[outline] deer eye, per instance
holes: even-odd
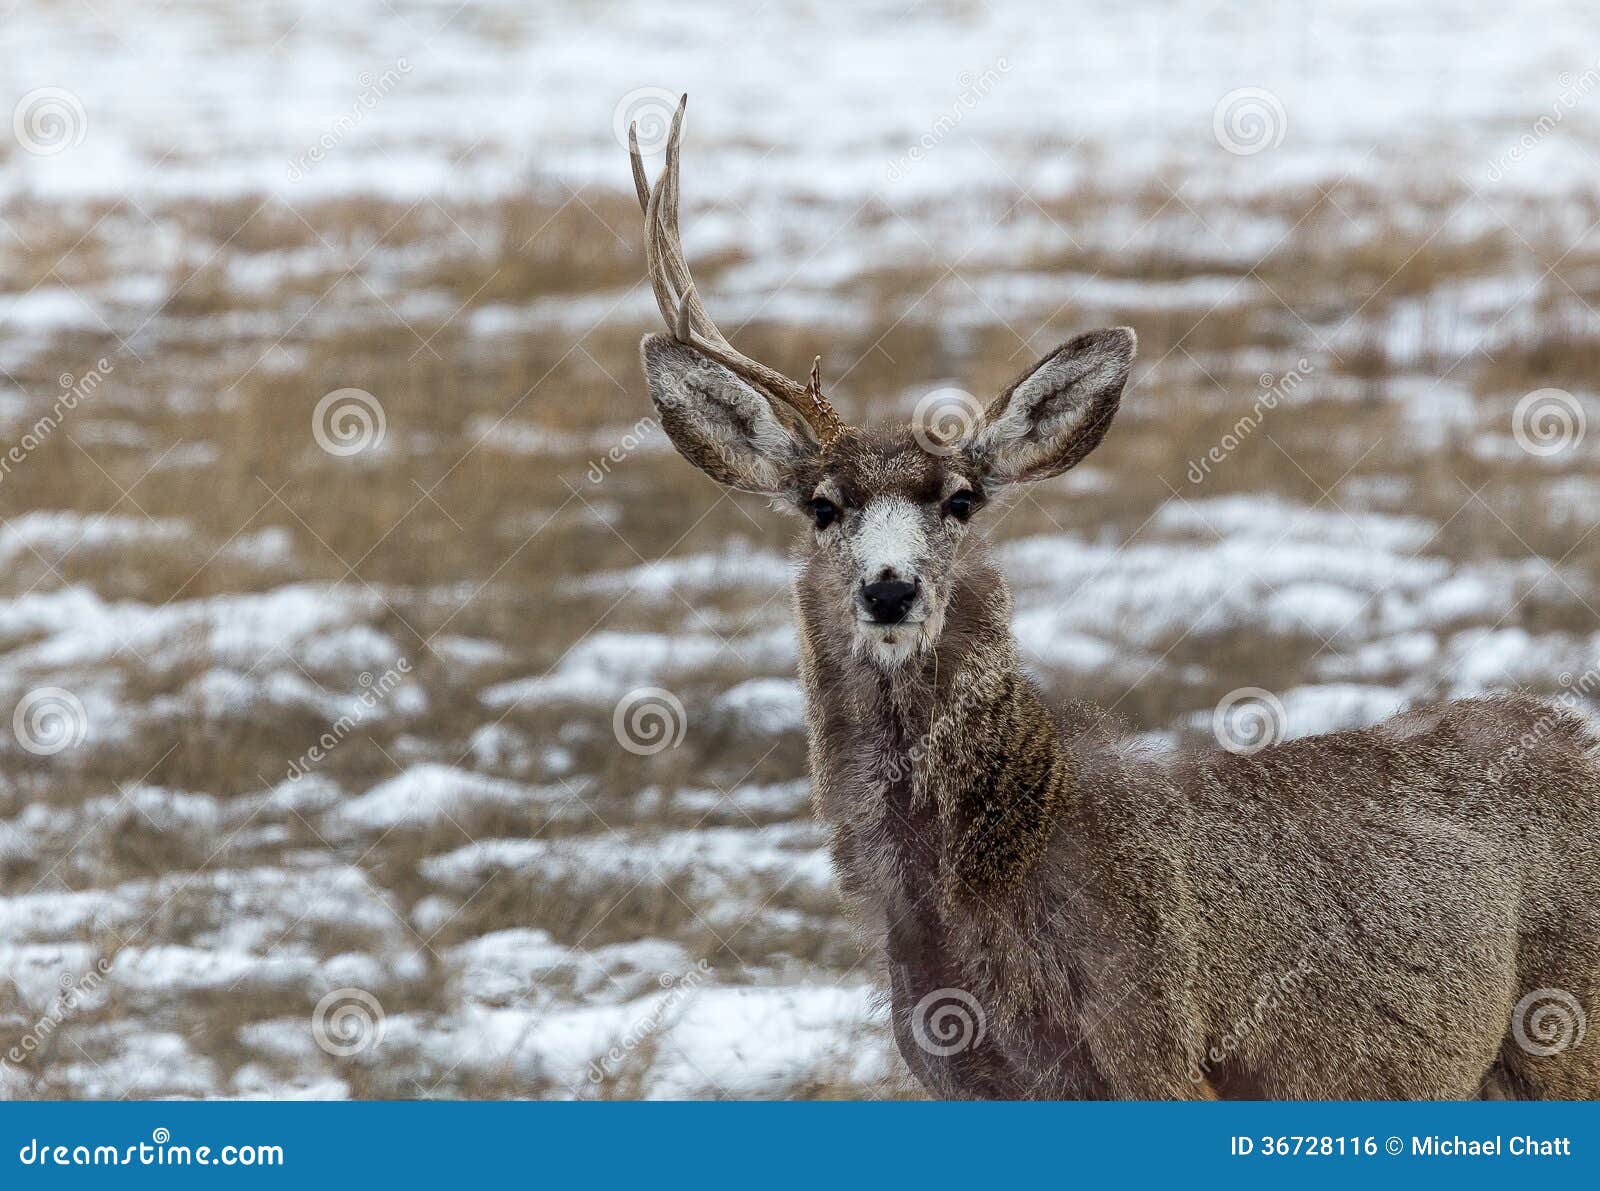
[[[977,498],[975,493],[970,490],[962,490],[953,494],[947,499],[945,507],[948,514],[963,522],[967,521],[977,505]]]
[[[827,499],[818,497],[808,502],[808,508],[815,520],[817,528],[821,530],[825,529],[837,519],[839,511],[837,507]]]

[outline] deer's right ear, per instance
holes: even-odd
[[[771,495],[790,493],[798,483],[797,469],[817,453],[817,445],[777,412],[771,402],[726,368],[670,336],[653,333],[641,342],[641,357],[651,396],[668,436],[683,457],[713,479],[738,490]]]

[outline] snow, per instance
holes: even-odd
[[[10,15],[2,66],[11,78],[47,77],[79,97],[92,133],[69,151],[18,161],[7,187],[60,195],[274,192],[299,199],[371,188],[406,196],[459,188],[510,189],[536,184],[624,185],[616,121],[662,109],[680,89],[690,91],[693,136],[731,146],[707,193],[741,180],[842,202],[877,193],[910,200],[946,189],[951,178],[1003,175],[1039,193],[1056,193],[1090,175],[1116,182],[1160,168],[1197,178],[1195,196],[1219,186],[1259,191],[1326,174],[1380,175],[1424,161],[1472,176],[1480,187],[1559,191],[1585,177],[1586,157],[1574,147],[1595,133],[1595,115],[1580,103],[1518,164],[1492,168],[1591,62],[1569,30],[1584,27],[1585,10],[1568,0],[1540,0],[1510,11],[1440,0],[1395,23],[1377,0],[1350,0],[1306,14],[1229,15],[1205,0],[1134,4],[1113,20],[1061,19],[1035,2],[968,10],[872,5],[814,13],[775,7],[752,14],[719,0],[664,42],[657,8],[626,0],[599,27],[579,8],[534,9],[494,0],[464,19],[449,0],[410,4],[404,21],[377,0],[325,10],[299,0],[275,19],[206,6],[177,7],[156,23],[131,20],[131,0],[116,0],[95,10],[118,31],[119,54],[108,60],[61,36],[47,3],[25,3]],[[1282,106],[1282,139],[1271,151],[1237,156],[1220,150],[1212,125],[1220,99],[1244,85],[1267,88]],[[774,136],[790,122],[786,96],[814,96],[808,138]],[[189,152],[154,168],[164,130],[181,121]],[[335,127],[335,144],[314,164],[306,154]],[[655,72],[639,73],[651,49]]]
[[[790,679],[764,678],[746,680],[730,688],[715,700],[712,707],[713,716],[748,732],[768,737],[805,730],[804,699],[799,683]]]
[[[774,591],[786,591],[791,579],[790,563],[781,556],[741,550],[724,553],[691,555],[659,560],[620,572],[601,572],[568,582],[564,589],[574,594],[593,593],[615,596],[626,594],[658,599],[689,598],[698,593],[737,587],[763,588]]]
[[[561,785],[530,787],[449,766],[429,763],[416,765],[343,805],[339,811],[341,821],[364,831],[380,832],[406,826],[419,827],[443,821],[470,821],[482,811],[498,809],[521,810],[532,816],[533,822],[584,817],[581,805],[569,810],[567,806],[579,800],[574,790]]]
[[[181,646],[206,649],[218,662],[248,667],[277,652],[288,650],[325,630],[371,613],[378,604],[374,598],[349,588],[335,590],[314,584],[294,584],[262,593],[182,600],[157,606],[130,600],[105,601],[85,587],[75,586],[28,593],[5,602],[0,609],[0,637],[36,637],[32,643],[5,656],[5,670],[55,669],[104,662],[125,648],[142,656]]]
[[[501,710],[523,703],[562,699],[608,703],[635,688],[666,680],[674,673],[703,667],[720,657],[750,665],[787,661],[790,637],[780,634],[772,636],[724,637],[711,633],[684,632],[676,635],[605,630],[587,636],[572,647],[554,669],[543,674],[498,684],[484,690],[479,698],[488,707]]]
[[[1406,701],[1389,688],[1346,683],[1302,686],[1286,691],[1282,698],[1285,715],[1285,740],[1343,729],[1369,726],[1403,709]]]
[[[883,1014],[868,986],[779,986],[760,988],[693,988],[677,998],[671,989],[620,1004],[583,1006],[556,1012],[470,1006],[440,1021],[408,1014],[390,1019],[386,1046],[423,1052],[442,1070],[508,1074],[517,1079],[553,1085],[557,1094],[586,1099],[598,1091],[592,1073],[613,1054],[619,1067],[638,1049],[649,1046],[657,1055],[642,1091],[646,1098],[675,1099],[710,1096],[780,1097],[797,1083],[871,1085],[890,1076],[892,1047]]]
[[[695,898],[710,902],[752,887],[752,879],[777,878],[780,885],[824,892],[831,888],[832,877],[826,853],[820,846],[819,829],[807,821],[756,828],[722,827],[676,832],[621,832],[567,839],[495,839],[479,841],[422,862],[421,872],[444,887],[472,892],[493,874],[508,873],[539,882],[557,884],[569,891],[622,883],[686,881]]]

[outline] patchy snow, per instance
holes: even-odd
[[[543,674],[495,685],[483,691],[480,697],[485,706],[501,710],[521,703],[554,700],[609,702],[639,686],[665,681],[674,673],[705,667],[719,658],[748,665],[782,664],[788,660],[787,637],[754,634],[743,637],[723,637],[710,633],[687,632],[675,635],[605,630],[591,634],[575,644],[554,669]]]
[[[0,563],[14,567],[34,561],[43,564],[56,564],[69,552],[135,548],[151,545],[171,545],[185,540],[191,531],[184,521],[112,514],[92,516],[65,510],[31,512],[8,520],[0,528]]]
[[[868,987],[858,985],[781,985],[758,988],[692,987],[677,995],[672,988],[621,1004],[588,1005],[557,1011],[469,1006],[439,1021],[411,1014],[389,1019],[386,1048],[423,1055],[442,1071],[455,1068],[553,1086],[554,1094],[586,1099],[597,1094],[600,1085],[648,1053],[654,1057],[645,1074],[644,1097],[670,1099],[712,1096],[781,1097],[801,1083],[868,1087],[890,1077],[892,1048],[883,1014]]]
[[[598,25],[581,9],[536,9],[493,0],[464,21],[447,0],[410,4],[404,21],[374,0],[326,11],[299,0],[270,25],[227,9],[183,6],[147,23],[129,19],[129,0],[96,9],[120,31],[115,62],[63,36],[48,4],[35,0],[10,13],[4,67],[11,78],[48,78],[77,95],[95,132],[69,151],[20,161],[7,187],[60,195],[281,193],[299,198],[367,189],[414,196],[459,187],[508,190],[555,181],[620,186],[615,119],[656,112],[682,89],[694,93],[694,135],[737,148],[715,166],[705,191],[749,202],[740,184],[852,202],[877,193],[904,201],[947,188],[950,179],[999,175],[1046,196],[1093,176],[1118,185],[1161,171],[1202,178],[1194,197],[1221,186],[1259,190],[1345,172],[1376,178],[1423,162],[1473,177],[1478,185],[1557,191],[1582,178],[1584,158],[1574,146],[1596,132],[1596,117],[1580,103],[1521,161],[1491,170],[1590,62],[1570,31],[1584,15],[1567,0],[1536,0],[1513,11],[1440,0],[1371,36],[1388,10],[1373,0],[1348,0],[1305,14],[1226,20],[1207,2],[1134,6],[1109,22],[1026,3],[978,10],[879,6],[835,12],[823,34],[812,11],[771,8],[754,14],[720,0],[678,31],[654,78],[640,76],[640,55],[660,42],[656,12],[640,0],[624,0]],[[1282,112],[1282,141],[1268,152],[1238,156],[1220,151],[1211,126],[1219,100],[1244,85],[1268,88]],[[774,137],[790,117],[787,95],[819,96],[808,138]],[[183,111],[186,153],[156,165],[174,104]],[[82,318],[61,294],[50,319]],[[821,35],[832,53],[781,52],[815,45]],[[168,85],[147,85],[157,62]],[[326,154],[311,150],[337,128]],[[750,69],[726,70],[731,54]]]
[[[778,885],[825,892],[832,887],[831,869],[816,826],[804,821],[757,828],[721,827],[680,832],[636,832],[563,839],[494,839],[477,842],[422,862],[421,872],[444,887],[472,892],[491,876],[502,872],[545,883],[557,883],[570,892],[588,885],[598,887],[616,883],[686,881],[697,899],[712,900],[748,887],[752,878],[776,878]]]
[[[1342,683],[1301,686],[1285,692],[1282,697],[1285,716],[1285,740],[1350,728],[1365,727],[1403,710],[1406,701],[1389,687]]]
[[[559,819],[571,820],[586,817],[578,788],[559,785],[534,787],[485,776],[454,767],[421,763],[369,790],[366,794],[345,803],[338,812],[341,821],[364,831],[381,832],[407,826],[418,827],[444,822],[469,822],[484,811],[501,809],[523,811],[533,824]]]
[[[728,689],[712,704],[712,715],[722,721],[745,731],[768,737],[805,730],[804,694],[798,682],[792,679],[762,678],[746,680]]]
[[[656,599],[678,597],[690,600],[701,592],[740,587],[764,588],[776,592],[786,591],[791,581],[791,564],[784,557],[745,550],[724,553],[692,555],[654,561],[624,571],[602,572],[567,582],[562,589],[574,594],[595,593],[616,596],[627,594]]]

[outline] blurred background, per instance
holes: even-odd
[[[1372,721],[1407,703],[1520,686],[1586,706],[1598,676],[1596,367],[1600,362],[1600,13],[1580,2],[1072,2],[553,3],[357,0],[345,4],[0,0],[0,1093],[8,1096],[837,1097],[911,1095],[809,814],[783,518],[717,489],[673,455],[651,419],[635,345],[656,324],[623,142],[635,118],[655,169],[676,95],[691,93],[683,166],[684,243],[713,316],[743,350],[800,376],[815,352],[847,417],[902,420],[939,389],[989,396],[1064,337],[1106,323],[1135,326],[1142,354],[1113,434],[1087,464],[989,517],[1027,664],[1050,691],[1112,707],[1154,746],[1255,742]]]

